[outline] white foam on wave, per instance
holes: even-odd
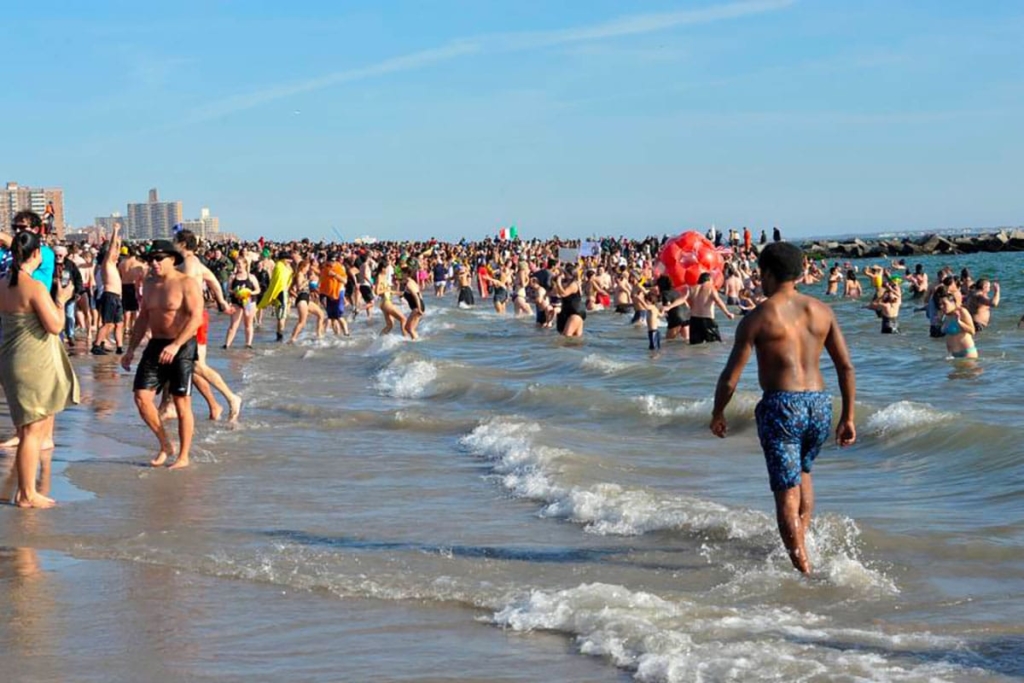
[[[592,353],[584,357],[581,362],[581,369],[596,371],[606,375],[617,373],[629,368],[631,363],[620,361],[616,361],[596,353]]]
[[[421,337],[425,335],[428,336],[435,334],[438,332],[454,329],[455,323],[434,319],[433,314],[424,318],[418,327],[418,331]]]
[[[653,394],[645,394],[631,399],[640,409],[643,413],[656,417],[669,417],[678,416],[710,418],[714,403],[713,397],[691,401],[676,401]],[[727,416],[744,416],[752,418],[760,396],[751,392],[736,392],[727,409]]]
[[[716,587],[712,593],[725,596],[732,602],[758,599],[762,596],[785,591],[816,590],[816,584],[825,583],[859,601],[891,598],[901,593],[896,583],[881,570],[864,563],[860,556],[860,529],[851,518],[829,514],[816,517],[806,537],[806,546],[813,570],[810,582],[794,571],[786,550],[774,533],[765,537],[767,556],[762,564],[741,568],[729,567],[734,572],[730,580]],[[710,562],[717,548],[706,548],[706,556]]]
[[[586,486],[563,485],[557,478],[567,460],[578,456],[567,450],[534,443],[542,429],[540,425],[507,418],[492,418],[461,439],[462,446],[492,462],[494,471],[504,488],[516,496],[541,503],[540,516],[567,520],[582,525],[587,532],[603,535],[632,536],[666,530],[679,530],[706,538],[704,557],[710,563],[717,562],[717,541],[742,541],[768,560],[754,567],[733,568],[734,578],[720,589],[727,594],[757,596],[796,576],[778,536],[775,519],[760,511],[723,505],[710,500],[602,482]],[[852,595],[895,595],[900,591],[884,573],[866,565],[859,557],[860,530],[851,519],[836,515],[817,517],[807,539],[808,551],[819,579],[850,591]]]
[[[307,337],[300,339],[297,343],[301,346],[316,349],[350,348],[358,344],[358,340],[350,336],[347,337],[334,335],[332,332],[321,338]]]
[[[386,395],[398,398],[415,398],[422,395],[430,383],[436,379],[438,374],[437,366],[432,362],[424,360],[411,360],[400,355],[375,375],[375,385],[376,389]]]
[[[909,401],[899,401],[888,405],[870,416],[864,426],[864,433],[879,437],[884,437],[925,428],[955,420],[958,416],[952,413],[939,411],[928,405]]]
[[[405,337],[399,334],[390,333],[385,335],[378,335],[370,345],[367,351],[368,355],[381,355],[392,351],[401,345],[406,341]]]
[[[534,437],[542,431],[539,424],[496,418],[478,426],[461,440],[462,445],[478,455],[490,459],[504,487],[515,495],[544,503],[541,515],[581,523],[591,534],[636,535],[663,529],[682,529],[732,538],[748,538],[769,533],[774,523],[761,512],[730,508],[705,500],[627,488],[611,483],[599,483],[588,487],[562,486],[556,480],[561,460],[572,456],[572,451],[535,444]]]
[[[618,666],[635,672],[637,680],[654,682],[772,680],[814,680],[831,677],[848,677],[852,680],[928,680],[952,674],[964,675],[968,670],[945,661],[918,664],[908,657],[900,663],[884,653],[956,649],[964,644],[954,638],[938,637],[926,632],[889,634],[881,630],[837,628],[824,616],[785,608],[758,605],[733,608],[706,606],[680,599],[670,600],[645,592],[633,592],[623,586],[593,583],[558,591],[537,590],[493,613],[493,623],[519,631],[549,630],[572,634],[582,653],[607,658]]]

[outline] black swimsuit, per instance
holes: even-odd
[[[425,313],[425,307],[422,300],[422,297],[409,291],[403,293],[403,297],[410,308],[411,312]]]
[[[237,306],[244,306],[247,302],[240,299],[237,294],[237,290],[243,288],[251,289],[251,283],[249,278],[240,279],[234,278],[231,282],[229,290],[230,292],[230,298],[232,303]]]

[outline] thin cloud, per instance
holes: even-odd
[[[699,9],[628,16],[597,24],[549,31],[512,33],[455,40],[442,46],[388,59],[368,66],[345,70],[298,82],[275,86],[219,100],[193,110],[181,123],[192,124],[216,119],[291,96],[383,75],[414,70],[474,54],[524,51],[659,32],[682,26],[704,24],[740,18],[784,9],[794,4],[797,0],[749,0]]]

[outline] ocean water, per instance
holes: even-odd
[[[941,340],[929,340],[923,314],[903,308],[900,336],[880,336],[878,319],[856,302],[833,303],[857,367],[857,444],[844,450],[828,444],[815,465],[817,505],[809,542],[815,573],[806,579],[792,569],[780,541],[753,418],[759,392],[751,364],[729,409],[730,437],[719,441],[708,430],[713,389],[729,344],[695,347],[669,342],[652,356],[643,330],[609,311],[589,315],[583,341],[567,341],[523,318],[498,317],[486,303],[466,311],[428,295],[420,342],[377,336],[381,320],[354,323],[352,338],[277,345],[261,332],[255,351],[211,349],[214,364],[243,395],[246,406],[238,428],[200,422],[194,468],[175,473],[142,466],[156,445],[133,411],[129,377],[109,359],[76,358],[88,402],[60,417],[52,487],[62,506],[50,512],[0,511],[0,592],[14,617],[0,623],[8,680],[160,680],[999,681],[1024,679],[1024,442],[1021,438],[1024,332],[1015,328],[1024,308],[1024,254],[917,258],[931,274],[945,262],[1000,279],[1005,292],[974,364],[949,360]],[[839,397],[826,359],[826,381]],[[735,323],[719,320],[728,338]]]

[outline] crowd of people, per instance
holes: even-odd
[[[187,229],[176,232],[173,240],[125,241],[118,228],[99,245],[55,242],[36,213],[20,212],[7,233],[0,233],[0,326],[0,374],[17,434],[4,445],[17,449],[18,505],[44,507],[52,504],[31,483],[42,453],[52,448],[54,415],[78,401],[78,388],[68,354],[117,355],[128,370],[142,348],[132,389],[139,413],[160,444],[153,466],[188,467],[193,431],[192,386],[205,398],[211,420],[221,419],[226,404],[228,421],[239,419],[242,399],[207,362],[211,307],[230,317],[220,349],[232,348],[241,329],[245,348],[252,348],[258,327],[273,324],[277,343],[295,343],[307,328],[312,336],[347,335],[356,319],[380,327],[380,334],[400,334],[415,340],[429,299],[453,298],[465,309],[486,300],[498,315],[529,316],[538,327],[569,337],[583,337],[588,315],[604,310],[646,330],[649,349],[656,352],[666,339],[696,344],[723,341],[715,319],[716,311],[729,318],[751,314],[769,296],[758,261],[768,246],[784,243],[777,228],[770,244],[764,230],[755,246],[750,230],[709,231],[707,238],[725,255],[722,272],[706,272],[689,288],[671,280],[659,258],[666,238],[578,240],[417,241],[329,244],[305,240],[286,242],[203,243]],[[873,290],[865,305],[879,316],[882,333],[896,334],[905,297],[928,315],[932,336],[944,337],[950,357],[977,358],[976,337],[989,323],[992,309],[1000,305],[1000,285],[943,267],[931,281],[919,263],[911,272],[904,261],[862,267],[801,257],[800,273],[793,281],[805,289],[823,283],[823,299],[865,297],[861,279]],[[164,425],[177,419],[177,445],[170,440]]]

